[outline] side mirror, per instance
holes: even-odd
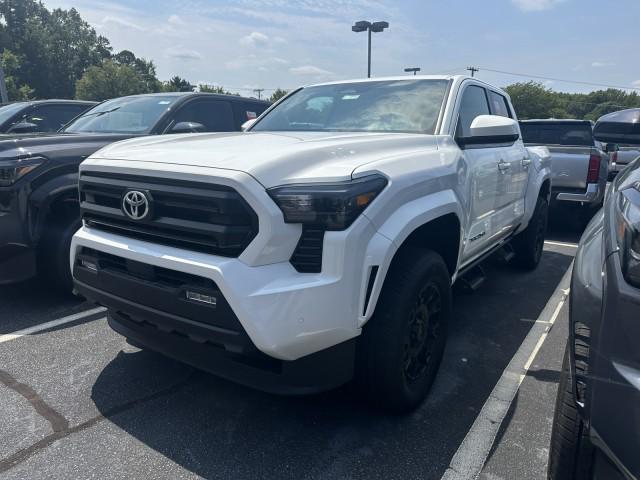
[[[596,123],[593,130],[594,136],[600,142],[615,144],[619,144],[640,145],[640,108],[635,108],[614,112],[600,117]]]
[[[176,133],[174,134],[183,133],[194,133],[203,132],[207,129],[202,124],[195,122],[189,122],[185,121],[183,122],[178,122],[170,129],[170,133]]]
[[[501,116],[493,115],[480,115],[473,120],[470,127],[471,136],[458,138],[458,142],[462,148],[478,145],[508,144],[511,145],[520,138],[518,123],[513,119]]]
[[[14,133],[18,134],[31,133],[37,132],[39,128],[38,124],[27,122],[21,122],[15,124],[8,129],[7,133]]]
[[[241,125],[241,129],[243,132],[249,129],[255,123],[257,119],[252,119],[248,120]]]

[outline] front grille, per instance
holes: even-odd
[[[82,218],[89,227],[147,241],[207,253],[230,257],[238,257],[258,233],[258,217],[237,191],[227,186],[197,182],[97,172],[85,172],[80,177],[79,186]],[[134,221],[125,215],[121,208],[124,195],[131,190],[148,192],[152,208],[149,218]]]

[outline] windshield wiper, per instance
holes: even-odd
[[[109,113],[113,112],[121,108],[122,107],[118,106],[108,110],[97,112],[90,112],[86,114],[79,118],[82,118],[90,116],[100,116]]]

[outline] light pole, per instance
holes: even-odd
[[[404,69],[404,71],[408,73],[411,72],[413,72],[414,77],[417,73],[417,72],[421,71],[421,68],[419,67],[409,67]]]
[[[370,78],[371,76],[371,33],[373,32],[377,33],[382,32],[389,27],[389,23],[385,21],[374,22],[364,21],[357,21],[352,27],[352,31],[357,33],[365,31],[369,32],[368,33],[368,73],[367,77]]]

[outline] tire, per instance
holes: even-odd
[[[447,327],[451,312],[451,277],[441,256],[434,252],[415,249],[401,253],[401,257],[394,260],[386,279],[374,314],[364,328],[358,344],[355,376],[357,385],[366,397],[385,409],[397,412],[408,412],[419,406],[425,398],[434,380],[441,361],[446,341]]]
[[[570,377],[570,350],[568,344],[565,351],[556,403],[551,438],[548,471],[548,480],[585,480],[591,478],[591,472],[593,464],[593,449],[590,442],[586,426],[579,415],[575,404],[574,383]]]
[[[512,243],[516,255],[514,261],[515,265],[526,270],[533,270],[537,268],[541,258],[544,246],[544,241],[547,229],[548,219],[548,202],[546,198],[542,197],[538,197],[533,215],[526,229],[515,237]]]
[[[50,283],[51,287],[61,292],[71,293],[73,289],[73,280],[69,262],[72,237],[81,226],[81,222],[77,208],[67,208],[61,213],[53,214],[52,218],[47,221],[39,249],[38,269],[41,276]]]

